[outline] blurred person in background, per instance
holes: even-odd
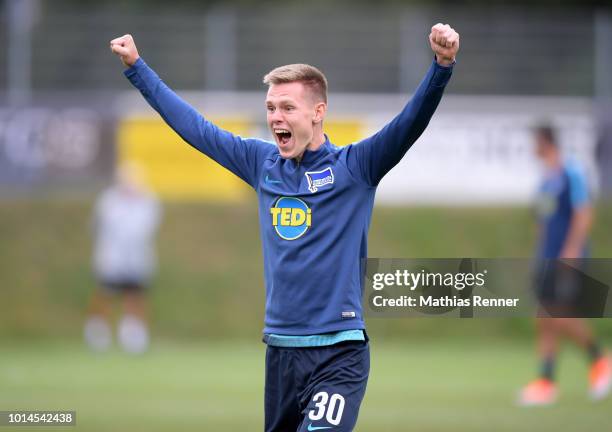
[[[575,280],[571,280],[571,276],[555,259],[578,259],[587,257],[588,239],[593,221],[593,206],[586,176],[577,161],[563,158],[558,143],[555,131],[550,125],[542,124],[534,129],[535,152],[545,171],[538,193],[536,211],[538,217],[539,235],[537,255],[538,263],[535,286],[537,296],[541,305],[553,318],[536,318],[537,348],[541,366],[540,377],[524,387],[519,396],[519,404],[526,406],[548,405],[554,403],[558,395],[558,389],[555,379],[555,368],[561,339],[567,338],[586,351],[590,363],[589,392],[592,399],[597,400],[604,398],[609,392],[612,382],[612,364],[610,358],[605,355],[588,322],[581,318],[570,318],[580,295],[580,284]]]
[[[155,268],[155,252],[154,243],[160,220],[160,207],[154,195],[147,189],[142,169],[134,163],[124,163],[117,170],[114,184],[106,190],[102,192],[96,203],[93,218],[94,244],[93,265],[98,284],[90,302],[89,313],[84,330],[85,341],[94,351],[103,351],[108,349],[112,342],[112,333],[110,321],[113,298],[118,296],[122,298],[123,314],[118,324],[118,340],[122,348],[128,353],[141,353],[147,350],[149,342],[149,335],[146,312],[146,291]]]

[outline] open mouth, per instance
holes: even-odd
[[[274,133],[276,136],[277,140],[280,144],[285,145],[290,141],[292,135],[291,132],[285,129],[280,128],[276,128],[274,129]]]

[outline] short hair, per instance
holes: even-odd
[[[558,147],[556,132],[554,128],[548,123],[541,123],[534,128],[534,133],[538,136],[544,139],[549,144],[553,146]]]
[[[267,85],[288,83],[295,82],[300,82],[306,87],[315,95],[327,103],[327,91],[328,85],[326,77],[320,70],[313,66],[306,64],[291,64],[278,67],[266,74],[263,78],[263,83]]]

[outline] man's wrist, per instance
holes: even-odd
[[[130,63],[126,63],[127,68],[128,67],[131,67],[135,65],[138,61],[140,58],[139,54],[138,56],[137,54],[136,57]]]
[[[453,57],[452,59],[448,58],[442,58],[436,55],[435,58],[436,63],[441,66],[445,67],[449,67],[455,64],[455,60]]]
[[[126,69],[128,70],[135,67],[141,60],[141,57],[139,56],[130,64],[125,64]]]

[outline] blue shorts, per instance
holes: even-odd
[[[265,432],[322,431],[327,430],[331,432],[352,431],[356,423],[360,405],[365,393],[369,372],[369,344],[365,341],[346,341],[334,345],[321,347],[291,348],[268,346],[266,354],[265,401]]]
[[[565,264],[562,260],[547,259],[538,261],[535,273],[534,285],[537,298],[542,309],[539,313],[539,317],[568,318],[600,318],[605,316],[606,306],[609,294],[609,288],[607,284],[589,275],[589,262],[585,259],[574,259]],[[596,275],[597,264],[594,264],[594,270]]]

